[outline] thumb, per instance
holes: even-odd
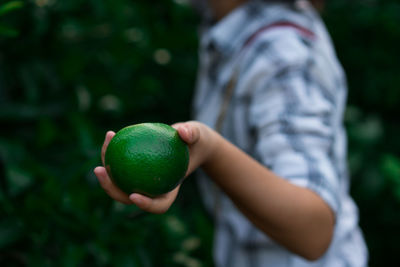
[[[188,144],[189,145],[196,143],[199,139],[200,135],[200,130],[196,124],[191,122],[188,122],[184,123],[177,123],[171,126],[174,128],[178,131],[178,133],[182,140]]]

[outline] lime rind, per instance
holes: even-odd
[[[160,123],[143,123],[125,127],[119,131],[110,142],[105,155],[106,168],[114,183],[122,190],[128,194],[135,192],[154,197],[171,191],[183,181],[189,165],[189,150],[187,145],[179,136],[178,132],[172,127],[168,125]]]

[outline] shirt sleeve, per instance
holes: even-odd
[[[330,75],[321,69],[317,72],[313,71],[313,52],[299,38],[292,34],[288,37],[276,38],[268,44],[268,50],[260,54],[254,64],[250,76],[257,80],[253,85],[249,109],[249,124],[254,133],[255,140],[254,149],[256,158],[278,175],[299,186],[308,188],[316,193],[331,207],[334,212],[338,212],[339,206],[339,175],[332,154],[335,138],[335,121],[337,109],[334,98],[326,92],[315,73]]]

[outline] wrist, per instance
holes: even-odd
[[[206,168],[212,164],[218,156],[223,139],[221,135],[217,132],[209,127],[205,126],[202,133],[201,133],[204,138],[201,138],[202,146],[205,147],[204,159],[202,164],[203,168]]]
[[[191,121],[186,123],[188,131],[180,130],[181,137],[188,143],[189,147],[190,158],[188,170],[186,175],[188,175],[192,172],[199,167],[203,168],[207,168],[206,166],[210,165],[214,162],[216,158],[215,154],[218,152],[222,138],[218,133],[210,128],[206,125],[200,122],[195,121]],[[181,129],[185,129],[182,126]]]

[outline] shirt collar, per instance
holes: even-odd
[[[249,22],[249,17],[247,11],[251,1],[249,1],[235,9],[219,21],[214,23],[210,23],[206,24],[202,37],[202,43],[205,48],[209,50],[215,50],[219,53],[224,54],[228,53],[233,50],[237,43],[241,39],[240,36]]]
[[[228,55],[236,49],[240,49],[250,36],[259,28],[283,19],[282,13],[285,9],[281,8],[289,4],[274,2],[267,2],[260,0],[250,0],[235,9],[221,20],[214,23],[206,23],[203,28],[201,40],[201,46],[209,51],[217,52],[223,55]],[[297,23],[302,24],[302,21],[297,21]]]

